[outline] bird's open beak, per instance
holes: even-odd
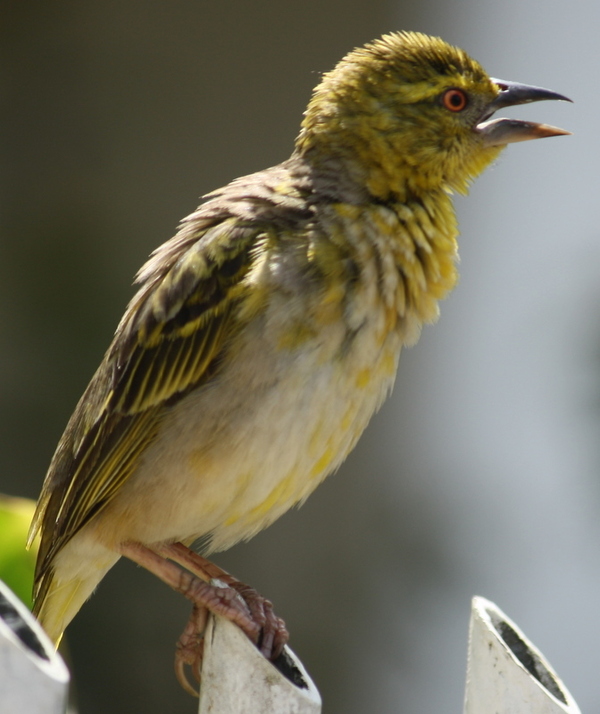
[[[544,100],[552,100],[573,101],[562,95],[543,88],[495,79],[491,80],[499,87],[500,91],[496,98],[488,105],[475,130],[483,136],[484,146],[496,146],[534,139],[560,135],[568,135],[572,132],[548,125],[504,118],[489,119],[496,111],[504,107]]]

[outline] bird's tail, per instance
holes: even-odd
[[[91,583],[77,579],[58,584],[54,584],[54,576],[51,581],[48,590],[44,597],[37,599],[34,612],[45,631],[57,647],[67,626],[87,599],[92,593],[97,584],[96,580]]]
[[[44,630],[58,648],[63,632],[85,602],[92,594],[99,582],[120,557],[116,553],[103,549],[103,558],[76,563],[62,557],[69,553],[61,552],[51,570],[45,574],[40,583],[33,610]],[[68,549],[68,543],[64,550]]]

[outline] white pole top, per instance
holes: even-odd
[[[61,657],[57,654],[53,645],[39,624],[27,608],[1,580],[0,582],[0,712],[25,712],[29,714],[62,714],[66,708],[69,678],[69,673]]]
[[[562,682],[544,657],[517,626],[493,603],[481,597],[475,597],[472,602],[464,714],[576,714],[580,714],[579,708]]]
[[[318,691],[300,661],[286,645],[282,658],[284,666],[279,669],[266,659],[237,626],[221,617],[210,616],[204,639],[204,653],[200,689],[199,714],[245,714],[250,712],[264,714],[321,714],[321,699]]]

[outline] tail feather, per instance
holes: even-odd
[[[81,557],[93,555],[89,552],[83,554],[74,537],[57,556],[49,571],[43,574],[38,583],[33,612],[48,635],[57,647],[66,628],[85,602],[91,595],[105,574],[119,559],[119,555],[100,546],[93,557]]]
[[[48,591],[43,599],[37,600],[34,612],[45,631],[54,643],[58,647],[64,631],[84,603],[92,593],[98,583],[98,579],[94,578],[92,582],[76,579],[55,585],[54,578],[49,584]]]

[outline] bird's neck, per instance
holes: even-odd
[[[423,196],[434,193],[448,193],[449,187],[440,162],[425,163],[404,145],[402,135],[389,136],[363,127],[359,133],[350,125],[346,132],[343,127],[333,132],[305,128],[297,139],[295,152],[311,169],[314,176],[326,173],[331,174],[333,169],[342,178],[353,185],[372,200],[385,203],[392,202],[407,203],[414,196]]]

